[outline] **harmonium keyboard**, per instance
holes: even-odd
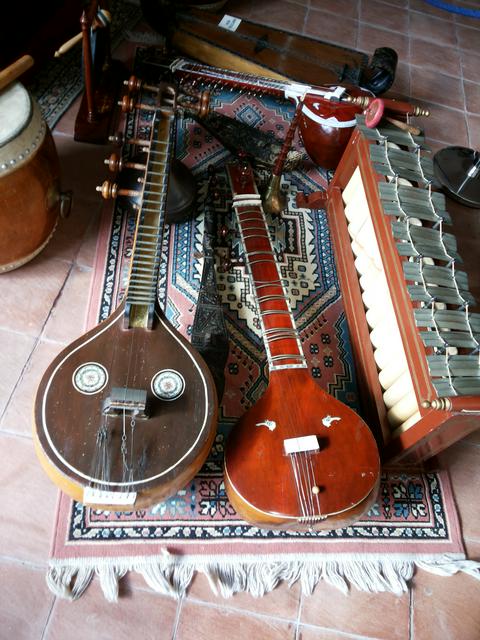
[[[338,273],[350,334],[364,417],[376,435],[385,461],[417,463],[434,455],[480,426],[480,314],[472,311],[475,301],[470,292],[443,194],[434,188],[433,162],[424,151],[423,138],[389,125],[371,129],[366,127],[363,116],[357,116],[357,127],[328,188],[327,209]]]

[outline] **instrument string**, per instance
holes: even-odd
[[[165,217],[168,165],[171,152],[173,129],[172,122],[165,122],[155,114],[151,127],[149,152],[147,158],[147,170],[145,174],[143,196],[135,246],[145,246],[143,238],[152,239],[145,252],[147,256],[149,279],[147,285],[149,293],[148,299],[153,300],[154,310],[156,304],[159,268],[162,258],[163,234]],[[131,385],[135,388],[144,385],[148,376],[144,374],[149,330],[145,327],[131,328],[132,334],[132,341],[131,348],[133,352],[135,363],[132,381],[129,380],[130,372],[127,373],[126,389]],[[146,448],[146,429],[141,430],[142,436],[137,445],[135,436],[136,428],[136,420],[134,414],[130,421],[130,447],[129,484],[140,474],[144,473],[147,461]],[[146,210],[154,215],[154,223],[148,225],[142,222],[142,214]],[[160,126],[165,123],[167,140],[160,140]],[[159,147],[166,147],[161,152],[164,157],[162,161],[155,159]],[[143,450],[136,455],[136,448],[142,449],[143,442]],[[152,206],[143,207],[145,203],[154,205],[152,213]],[[132,351],[129,355],[129,364],[132,359]]]
[[[276,262],[266,220],[259,202],[255,209],[242,207],[242,201],[234,202],[234,207],[237,214],[246,255],[246,263],[251,275],[254,286],[254,292],[259,310],[264,338],[268,346],[275,338],[272,331],[281,337],[283,332],[290,331],[291,335],[283,335],[286,340],[295,340],[297,354],[279,353],[272,356],[269,351],[270,371],[278,359],[292,360],[297,358],[303,363],[305,359],[299,341],[298,333],[283,285],[283,280]],[[321,515],[320,502],[318,494],[316,495],[317,509],[316,515],[313,494],[313,488],[316,484],[315,474],[310,454],[306,452],[298,452],[290,456],[298,501],[304,518],[312,520],[317,515]],[[271,311],[272,318],[284,312],[280,309],[262,311],[263,303],[279,299],[287,307],[286,312],[289,318],[289,326],[272,326],[265,327],[263,318]],[[255,277],[256,266],[261,262],[268,264],[267,269],[274,266],[276,278],[267,280],[260,280]],[[270,260],[250,260],[250,256],[262,254],[271,256]],[[259,289],[266,286],[276,292],[258,296]],[[245,234],[253,229],[263,232],[255,234]],[[289,407],[289,412],[297,413],[296,408]],[[251,225],[256,221],[261,222],[261,226]],[[255,237],[255,248],[249,248],[254,239]],[[260,267],[263,276],[266,267]],[[267,242],[267,247],[263,248],[263,242]]]

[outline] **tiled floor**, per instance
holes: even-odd
[[[106,149],[72,142],[73,108],[55,129],[55,140],[63,164],[63,187],[75,189],[75,202],[70,218],[61,222],[56,234],[43,253],[26,266],[0,277],[0,351],[1,355],[0,380],[0,640],[56,640],[88,638],[109,640],[136,637],[177,640],[235,638],[314,640],[344,638],[439,640],[477,640],[480,636],[480,582],[463,574],[447,578],[418,571],[409,592],[402,597],[353,591],[347,598],[327,584],[319,584],[311,597],[302,597],[299,586],[280,587],[260,600],[241,593],[228,601],[213,597],[204,577],[196,577],[185,600],[180,603],[152,593],[136,579],[124,584],[119,605],[107,604],[95,583],[74,605],[54,598],[47,589],[44,578],[57,492],[37,463],[30,434],[32,401],[40,376],[54,355],[82,331],[93,265],[98,220],[101,205],[94,188],[101,175]],[[480,21],[437,10],[421,0],[311,0],[229,1],[225,12],[367,51],[370,55],[377,46],[391,46],[398,50],[400,61],[393,94],[412,97],[431,106],[432,116],[425,125],[433,150],[451,144],[480,147]],[[480,558],[480,528],[478,498],[480,451],[480,431],[444,452],[440,460],[450,468],[469,558]],[[458,209],[456,216],[463,229],[459,236],[460,249],[478,277],[478,253],[480,230],[478,211]],[[480,9],[480,1],[456,3]]]

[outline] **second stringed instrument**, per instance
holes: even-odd
[[[328,529],[346,526],[359,519],[375,500],[379,481],[379,454],[372,433],[358,414],[320,388],[310,376],[280,272],[274,254],[263,210],[250,166],[244,163],[227,165],[233,196],[233,206],[236,212],[247,265],[255,292],[269,369],[269,384],[263,396],[241,419],[230,435],[225,452],[225,480],[228,496],[236,510],[245,520],[259,526],[305,530]]]
[[[143,182],[142,204],[139,210],[127,291],[123,302],[107,319],[75,341],[57,356],[43,376],[36,396],[34,442],[39,459],[47,473],[60,488],[76,500],[89,505],[118,510],[145,507],[164,499],[180,489],[195,475],[209,453],[216,427],[217,400],[213,380],[206,364],[191,346],[168,322],[158,305],[157,290],[170,162],[175,126],[175,93],[168,86],[159,92],[159,105],[152,120],[150,141],[143,145],[148,148],[147,170]]]

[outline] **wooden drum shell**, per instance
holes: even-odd
[[[0,237],[0,273],[12,270],[24,264],[35,257],[45,246],[54,232],[60,211],[60,166],[53,138],[46,124],[43,120],[38,105],[32,101],[32,112],[24,128],[12,139],[0,146],[0,226],[2,230]]]
[[[359,106],[344,102],[331,102],[324,100],[320,100],[314,95],[306,95],[299,123],[299,132],[306,150],[308,154],[316,164],[325,169],[335,169],[339,162],[352,134],[356,125],[355,115],[363,112]],[[366,94],[361,90],[350,88],[349,93],[354,96]]]

